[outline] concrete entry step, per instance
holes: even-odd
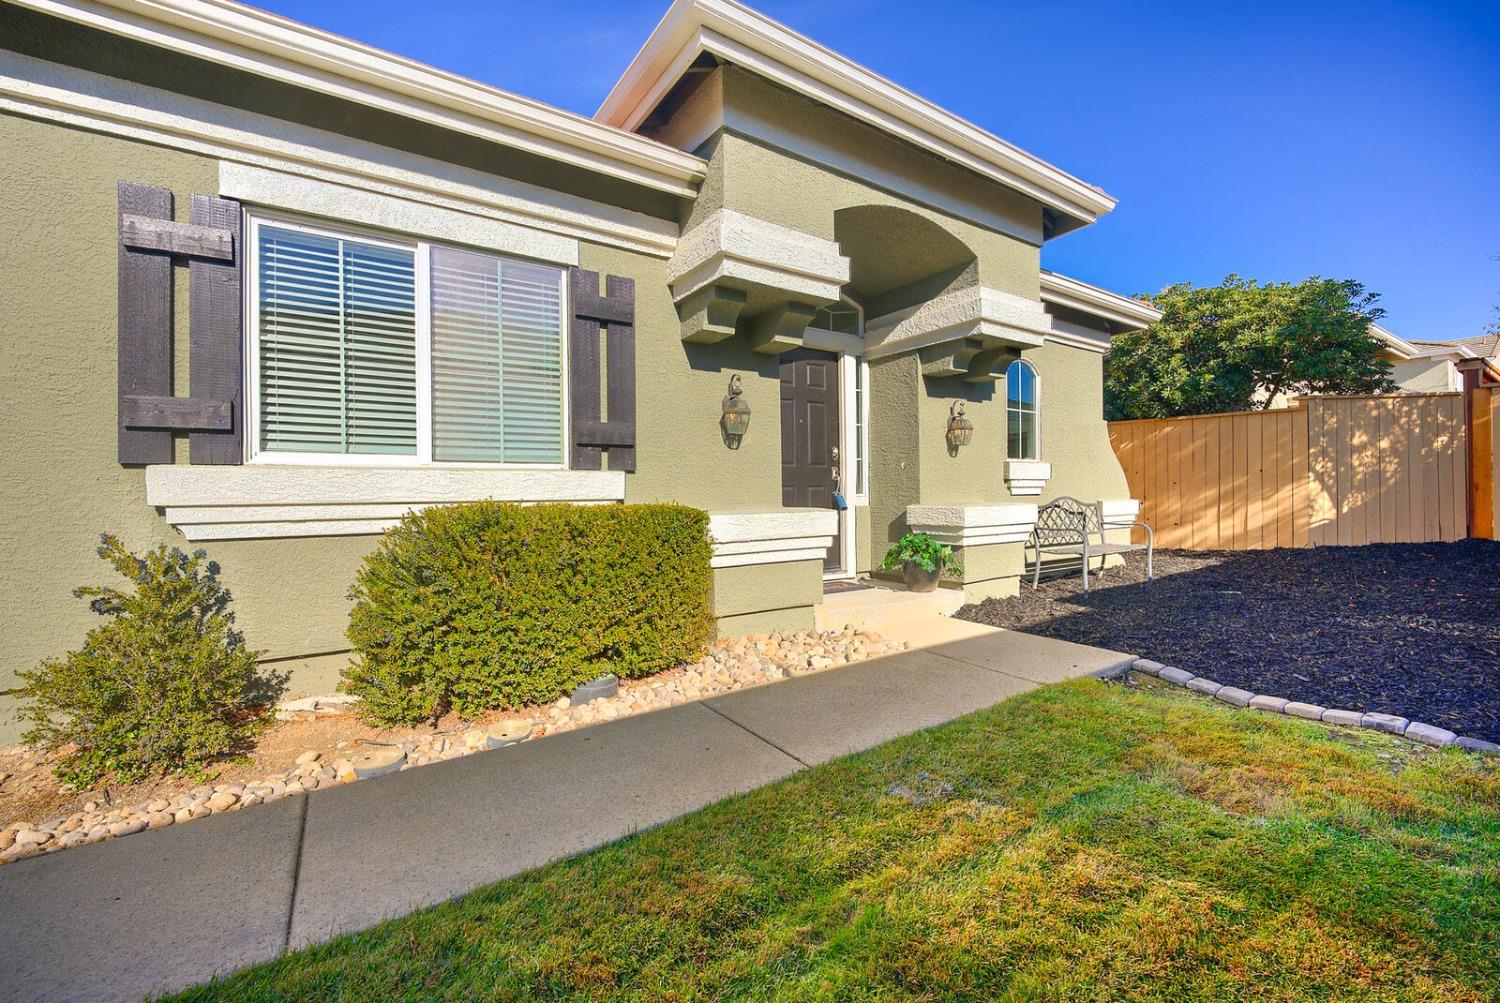
[[[879,586],[824,595],[824,601],[814,608],[815,627],[820,630],[852,627],[880,632],[895,624],[952,616],[965,602],[962,590],[940,588],[932,592],[920,593]]]

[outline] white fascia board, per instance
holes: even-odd
[[[0,111],[212,157],[226,164],[257,167],[405,200],[420,206],[435,206],[667,258],[677,242],[677,223],[562,192],[295,123],[0,49]]]
[[[1454,359],[1470,359],[1479,357],[1477,353],[1465,345],[1457,344],[1441,344],[1429,346],[1419,347],[1413,346],[1413,353],[1404,359],[1452,357]]]
[[[1113,209],[1117,200],[1097,189],[734,0],[676,0],[594,116],[597,120],[626,129],[636,129],[700,52],[706,51],[1018,191],[1087,224]]]
[[[17,0],[22,6],[166,49],[475,136],[672,194],[692,197],[706,172],[706,164],[699,158],[631,133],[275,15],[225,0]]]
[[[1042,301],[1080,311],[1132,330],[1140,330],[1161,319],[1161,311],[1139,300],[1125,296],[1044,269],[1040,276],[1040,293]]]
[[[1372,322],[1368,326],[1368,330],[1371,336],[1383,344],[1386,348],[1403,361],[1418,357],[1422,354],[1416,346],[1400,338],[1379,325]]]
[[[166,519],[190,541],[333,536],[378,533],[395,524],[406,513],[433,505],[490,499],[522,503],[563,502],[594,504],[624,501],[625,475],[619,471],[588,471],[425,467],[283,466],[264,464],[198,466],[166,464],[146,467],[146,503],[163,509]]]
[[[966,547],[1025,542],[1036,522],[1038,510],[1036,505],[1023,503],[995,505],[909,505],[906,510],[907,523],[913,531],[924,532],[951,546]]]
[[[712,568],[722,568],[823,559],[838,530],[838,513],[830,509],[789,509],[772,512],[732,513],[710,513],[709,530],[713,545]]]
[[[818,300],[837,301],[841,288],[849,279],[849,259],[840,253],[838,243],[721,207],[680,237],[666,273],[675,299],[679,301],[705,285],[725,278],[805,295]]]
[[[1059,319],[1054,317],[1052,321],[1052,330],[1047,336],[1047,341],[1071,347],[1101,354],[1107,353],[1113,347],[1110,334]]]

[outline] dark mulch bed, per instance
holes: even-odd
[[[1406,544],[1252,552],[1157,552],[1155,582],[1145,582],[1145,555],[1129,555],[1126,567],[1110,569],[1085,598],[1077,575],[1044,582],[1035,594],[1025,583],[1020,596],[965,606],[957,616],[984,623],[1134,653],[1245,689],[1333,707],[1400,714],[1485,740],[1500,741],[1500,542],[1471,540],[1450,544]]]

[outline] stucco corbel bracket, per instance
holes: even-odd
[[[973,356],[963,377],[964,381],[971,383],[993,382],[1002,378],[1008,366],[1020,356],[1020,350],[1011,346],[982,349]]]
[[[778,354],[802,346],[806,327],[816,314],[817,306],[792,301],[777,305],[752,319],[750,323],[750,345],[753,351],[763,354]]]
[[[719,284],[711,284],[697,290],[682,300],[677,306],[681,327],[682,341],[703,344],[712,344],[731,338],[736,332],[736,322],[748,299],[747,293],[743,290]]]
[[[922,376],[929,378],[944,378],[968,375],[971,364],[980,353],[978,344],[968,339],[958,341],[949,341],[919,349],[917,354],[921,364]]]

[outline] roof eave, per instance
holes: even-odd
[[[180,53],[430,123],[674,195],[692,197],[706,172],[706,164],[699,158],[656,141],[275,15],[226,0],[16,0],[21,6]]]
[[[1162,317],[1162,312],[1144,302],[1044,269],[1041,273],[1040,296],[1042,301],[1086,313],[1120,326],[1123,330],[1142,330]]]
[[[1116,199],[794,31],[733,0],[676,0],[596,112],[595,119],[628,130],[639,126],[687,68],[703,51],[737,64],[942,157],[1014,189],[1085,225],[1114,209]]]

